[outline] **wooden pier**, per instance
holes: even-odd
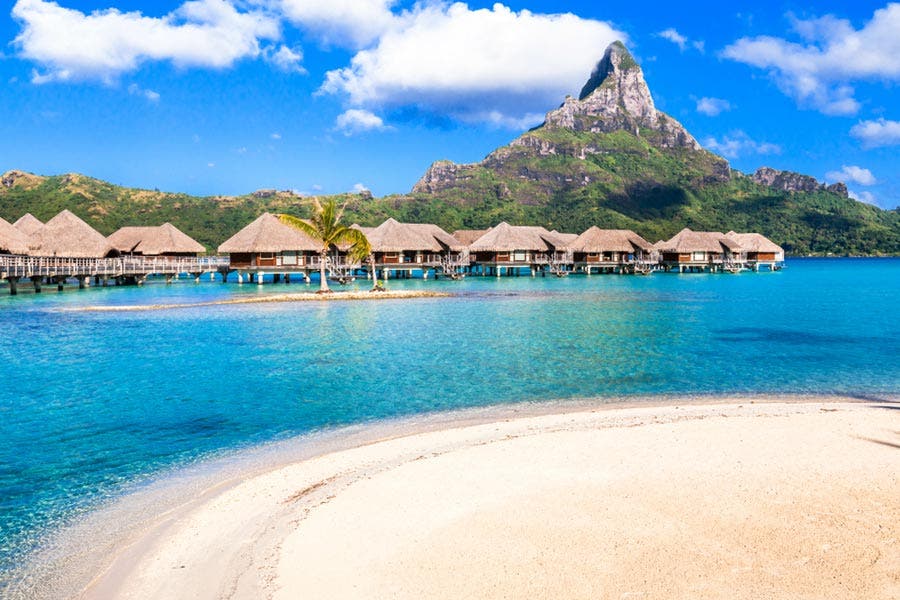
[[[35,292],[40,293],[42,284],[46,282],[56,283],[58,289],[62,289],[65,281],[71,278],[78,281],[79,288],[89,287],[92,279],[98,283],[112,280],[118,283],[130,282],[140,285],[151,275],[165,276],[169,280],[181,274],[189,274],[198,280],[205,273],[222,273],[226,275],[230,269],[228,257],[156,257],[126,256],[115,258],[90,259],[84,258],[41,257],[0,255],[0,280],[6,280],[12,295],[16,295],[19,282],[26,279],[34,285]]]

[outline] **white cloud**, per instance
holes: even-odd
[[[147,89],[143,89],[136,84],[133,83],[128,86],[128,91],[130,95],[135,95],[142,96],[149,101],[155,103],[160,100],[161,96],[158,92],[151,90]]]
[[[301,65],[303,58],[302,50],[298,48],[291,48],[282,44],[276,49],[272,47],[266,49],[265,54],[266,60],[283,71],[287,72],[306,73],[306,71]]]
[[[279,21],[258,11],[240,12],[226,0],[195,0],[186,2],[174,11],[162,17],[148,17],[139,12],[121,12],[116,9],[97,11],[88,14],[43,0],[18,0],[12,9],[12,16],[21,23],[22,29],[14,42],[20,56],[38,63],[45,71],[34,71],[32,81],[39,84],[50,81],[89,80],[113,81],[122,73],[135,70],[143,63],[151,61],[170,61],[178,67],[226,68],[243,58],[252,58],[260,55],[260,39],[276,40],[280,37]]]
[[[861,141],[864,147],[869,148],[900,145],[900,121],[885,120],[883,117],[877,120],[862,121],[851,128],[850,134],[855,138]]]
[[[271,139],[274,140],[280,140],[282,139],[282,135],[281,134],[277,132],[273,132],[270,136]]]
[[[737,131],[730,134],[723,136],[719,141],[713,137],[709,137],[702,141],[702,145],[711,151],[717,152],[726,157],[733,159],[750,154],[764,155],[773,154],[780,154],[782,150],[779,145],[767,142],[759,142],[752,140],[744,131]]]
[[[688,38],[682,35],[674,28],[669,28],[662,31],[657,34],[658,36],[675,44],[683,51],[685,49],[688,42]]]
[[[876,206],[880,206],[879,205],[876,198],[874,194],[868,191],[860,191],[849,190],[848,193],[851,198],[855,200]]]
[[[515,12],[498,3],[491,9],[470,10],[464,3],[449,4],[421,4],[404,15],[403,23],[386,32],[374,47],[356,54],[349,67],[328,72],[322,92],[346,95],[354,108],[406,107],[428,114],[438,114],[469,122],[516,123],[558,104],[567,93],[577,93],[610,42],[626,37],[606,23],[583,19],[571,14],[545,15],[525,11]]]
[[[696,110],[699,112],[708,116],[716,116],[731,109],[731,105],[727,100],[723,99],[708,97],[704,97],[696,100]]]
[[[843,165],[840,171],[831,171],[826,174],[826,179],[833,182],[854,183],[865,186],[870,186],[877,183],[876,179],[869,169],[864,168],[852,165]]]
[[[336,128],[348,136],[367,131],[389,129],[385,126],[382,118],[367,110],[359,109],[349,109],[337,117],[336,122]]]
[[[213,162],[208,162],[207,165],[208,168],[213,168],[215,167],[215,163]]]
[[[354,49],[361,49],[373,43],[387,31],[395,26],[401,18],[393,13],[391,9],[397,0],[281,0],[276,3],[287,19],[309,31],[326,45],[337,45]]]
[[[364,184],[360,183],[356,183],[351,190],[355,193],[361,194],[363,193],[370,192],[370,190]]]
[[[831,16],[808,20],[793,19],[793,29],[805,43],[791,42],[785,39],[767,36],[740,39],[726,48],[722,53],[724,57],[768,71],[780,89],[803,105],[812,107],[826,114],[849,115],[858,113],[861,104],[854,98],[854,90],[850,82],[864,80],[900,81],[900,34],[900,3],[893,3],[874,12],[872,19],[857,31],[849,21]]]

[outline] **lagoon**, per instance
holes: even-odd
[[[0,391],[0,585],[48,535],[113,498],[193,464],[258,445],[346,425],[469,407],[596,398],[610,402],[639,398],[768,394],[850,395],[865,398],[891,398],[900,395],[900,259],[792,259],[783,272],[767,273],[517,278],[471,277],[463,281],[390,280],[390,289],[424,289],[450,293],[451,297],[373,302],[328,302],[208,306],[170,311],[98,313],[81,311],[83,307],[203,302],[308,289],[303,284],[258,286],[192,282],[0,297],[4,338],[0,345],[0,369],[5,385]]]

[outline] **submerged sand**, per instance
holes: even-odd
[[[900,405],[867,403],[746,403],[602,409],[516,418],[393,437],[286,465],[207,491],[196,501],[164,515],[120,548],[112,563],[83,595],[92,598],[900,598]]]

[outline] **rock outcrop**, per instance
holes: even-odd
[[[544,123],[491,153],[481,163],[460,165],[447,161],[435,162],[413,188],[413,193],[437,194],[454,188],[462,194],[490,193],[503,197],[516,180],[534,182],[544,196],[570,189],[587,187],[599,179],[608,179],[593,166],[587,164],[592,157],[616,155],[623,152],[646,153],[651,147],[664,152],[679,152],[702,167],[693,170],[699,184],[728,180],[732,173],[727,161],[704,150],[677,120],[657,110],[640,67],[622,43],[616,42],[609,46],[577,98],[567,97],[560,107],[547,113]],[[557,158],[564,164],[544,170],[534,162],[548,157]],[[631,149],[622,150],[622,140],[611,139],[607,134],[626,133]],[[520,197],[519,201],[527,204],[540,202],[540,198]]]
[[[751,177],[754,182],[780,191],[796,193],[810,193],[820,191],[826,191],[847,198],[849,193],[847,187],[842,181],[828,186],[821,183],[813,177],[794,172],[778,170],[768,167],[760,167]]]
[[[642,70],[622,43],[616,41],[608,48],[583,88],[578,99],[567,97],[561,107],[547,114],[544,127],[603,133],[618,131],[628,131],[639,137],[643,134],[652,145],[665,148],[687,148],[700,151],[701,147],[678,121],[656,109],[649,89],[644,79]]]

